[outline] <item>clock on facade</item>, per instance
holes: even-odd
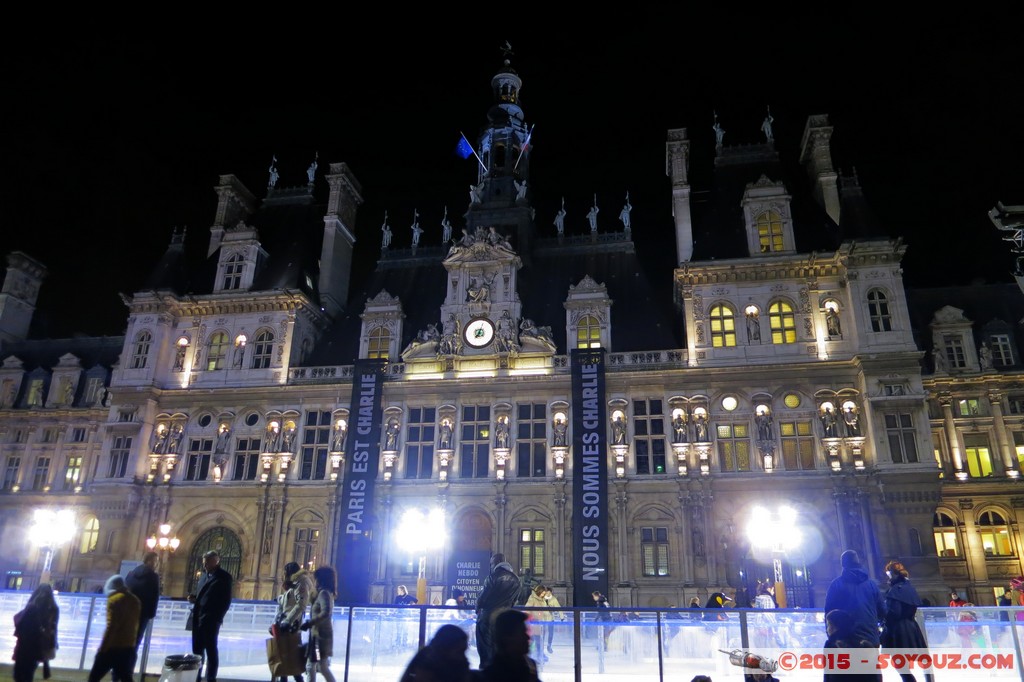
[[[471,347],[478,348],[486,346],[493,340],[494,334],[494,325],[488,318],[476,318],[469,321],[466,326],[464,332],[464,340]]]

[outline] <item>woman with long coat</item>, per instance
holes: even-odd
[[[924,634],[915,618],[917,609],[922,604],[915,587],[909,581],[909,573],[901,562],[893,560],[886,565],[886,573],[889,579],[889,587],[885,596],[885,614],[881,636],[882,650],[901,649],[927,649],[927,644]],[[916,682],[915,676],[911,672],[900,673],[904,682]],[[933,675],[927,672],[925,676],[926,682],[932,682]]]
[[[40,662],[44,662],[44,677],[49,677],[48,670],[49,661],[53,656],[57,648],[57,628],[59,617],[59,609],[56,603],[51,585],[44,582],[36,588],[30,597],[24,609],[18,612],[14,617],[16,643],[12,657],[14,661],[13,678],[15,682],[32,682],[36,670]]]
[[[333,603],[336,595],[337,581],[335,570],[329,566],[322,566],[314,570],[313,576],[316,586],[317,593],[310,606],[310,618],[302,624],[301,629],[311,631],[309,642],[307,648],[307,665],[306,669],[309,682],[315,682],[318,671],[327,682],[335,682],[335,678],[330,668],[330,662],[333,655]]]

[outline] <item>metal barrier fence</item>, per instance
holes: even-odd
[[[537,662],[541,679],[548,682],[669,680],[687,682],[700,673],[716,681],[754,682],[722,652],[736,649],[777,655],[782,650],[819,653],[826,637],[821,610],[795,609],[762,610],[610,609],[611,621],[597,621],[595,609],[523,609],[531,612],[532,656]],[[336,607],[334,614],[335,651],[330,668],[338,680],[365,682],[397,682],[409,660],[440,626],[450,622],[464,628],[472,638],[468,656],[474,669],[478,664],[475,642],[475,615],[452,607]],[[1024,681],[1019,659],[1024,628],[1024,608],[970,607],[969,611],[950,608],[923,608],[917,613],[933,652],[1012,652],[1013,667],[999,670],[936,670],[935,682],[963,682],[971,680]],[[275,602],[235,601],[227,615],[220,634],[220,676],[224,680],[269,680],[265,643],[276,611]],[[58,594],[57,601],[61,611],[58,633],[59,648],[53,669],[88,670],[105,627],[106,601],[102,595]],[[163,599],[140,649],[140,665],[148,675],[159,676],[167,656],[191,653],[191,633],[184,629],[190,606],[186,601]],[[0,651],[14,651],[13,617],[28,600],[28,592],[0,592],[0,621],[10,625],[0,629]],[[821,682],[823,670],[780,670],[774,674],[778,679]],[[883,672],[883,680],[898,681],[896,671]],[[964,621],[968,613],[977,620]]]

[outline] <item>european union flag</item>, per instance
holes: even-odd
[[[460,139],[455,150],[457,155],[463,159],[467,159],[475,152],[469,142],[466,140],[465,136],[460,134]]]

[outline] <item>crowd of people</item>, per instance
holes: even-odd
[[[552,589],[528,573],[518,577],[502,553],[494,554],[474,607],[468,606],[465,592],[454,588],[446,606],[452,606],[452,622],[442,625],[409,662],[400,682],[466,681],[481,682],[539,682],[538,667],[552,656],[556,626],[565,617]],[[840,557],[841,572],[828,586],[824,604],[825,632],[820,644],[825,652],[831,649],[924,650],[929,644],[916,616],[923,604],[904,563],[894,559],[886,564],[884,589],[867,573],[856,550],[845,550]],[[338,589],[334,568],[325,565],[310,572],[293,562],[286,564],[274,622],[269,628],[273,645],[267,648],[274,682],[316,682],[317,673],[333,682],[333,606]],[[109,673],[115,682],[132,682],[140,646],[156,612],[161,589],[156,552],[147,552],[139,565],[125,576],[113,575],[105,582],[107,624],[96,650],[87,681],[98,682]],[[211,550],[203,555],[203,572],[188,601],[193,605],[186,628],[192,631],[192,649],[200,664],[196,681],[216,682],[219,668],[218,643],[220,629],[232,599],[232,575],[221,567],[219,553]],[[57,655],[59,611],[51,585],[43,583],[35,589],[24,608],[15,615],[14,682],[31,682],[42,663],[44,680],[50,677],[49,662]],[[698,598],[691,599],[687,610],[672,608],[666,618],[711,624],[729,618],[724,610],[732,605],[762,610],[777,609],[773,582],[759,581],[755,595],[739,604],[723,592],[712,593],[702,607]],[[974,606],[953,590],[948,606],[962,610],[956,629],[966,649],[981,644]],[[604,651],[615,627],[606,595],[594,590],[592,598]],[[826,671],[823,682],[881,682],[881,673],[851,674]],[[417,598],[400,584],[394,602],[400,606],[417,605]],[[750,682],[772,682],[771,674],[743,671]],[[479,656],[479,669],[472,670],[466,653],[473,642]],[[1015,603],[1008,589],[998,601],[1004,608]],[[680,626],[667,624],[668,639],[680,633]],[[903,672],[903,682],[918,682],[912,672]],[[770,627],[775,616],[767,614],[761,618]],[[932,674],[924,673],[924,682],[932,682]],[[999,617],[1009,621],[1009,611]],[[302,632],[309,632],[303,645]]]

